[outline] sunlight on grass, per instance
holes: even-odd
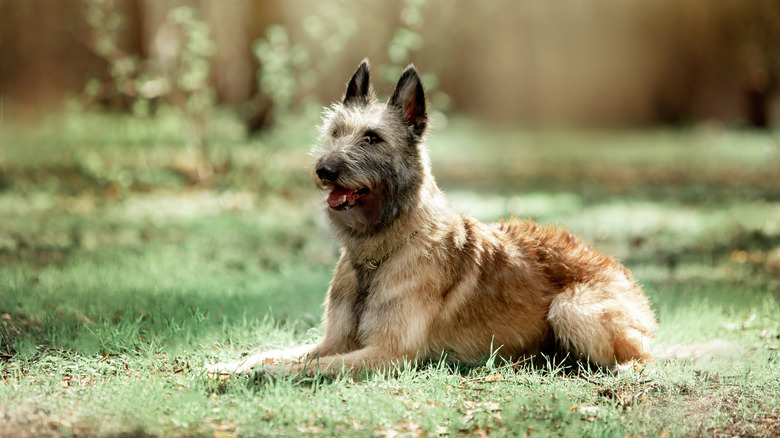
[[[513,216],[565,227],[628,264],[659,313],[658,364],[620,374],[493,364],[469,368],[446,363],[411,364],[392,375],[298,381],[287,377],[261,382],[208,380],[200,367],[259,349],[281,348],[319,340],[321,308],[338,252],[322,213],[323,199],[311,183],[307,150],[317,136],[312,117],[286,121],[277,130],[249,139],[232,116],[219,113],[209,154],[214,174],[208,181],[192,177],[203,162],[177,133],[184,128],[173,114],[149,121],[91,114],[52,118],[33,135],[5,131],[0,188],[0,417],[0,434],[200,435],[473,436],[491,435],[630,436],[746,435],[771,436],[779,430],[779,353],[780,194],[778,153],[769,134],[704,128],[615,132],[498,127],[456,117],[431,138],[434,172],[456,208],[488,222]]]

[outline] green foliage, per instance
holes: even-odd
[[[177,7],[169,12],[165,25],[172,25],[179,31],[180,46],[178,55],[179,59],[173,74],[177,88],[187,97],[184,106],[187,114],[192,114],[200,122],[205,122],[205,114],[214,102],[214,94],[208,83],[210,68],[208,58],[213,55],[215,48],[209,35],[210,31],[208,25],[197,16],[197,11],[190,7]],[[169,68],[165,65],[163,69]]]
[[[383,69],[385,80],[392,83],[396,81],[405,65],[409,63],[410,55],[423,47],[424,39],[417,31],[423,25],[424,19],[424,9],[427,4],[427,0],[405,0],[405,6],[400,15],[402,25],[394,30],[392,38],[388,43],[387,54],[391,64]],[[423,82],[429,92],[431,84],[427,81]]]
[[[424,39],[419,32],[424,23],[425,12],[429,0],[405,0],[404,7],[401,11],[400,16],[401,25],[395,29],[387,47],[387,54],[390,64],[381,67],[382,77],[385,81],[394,84],[406,66],[410,63],[412,55],[424,46]],[[439,80],[437,75],[430,71],[421,71],[421,79],[429,99],[429,104],[434,113],[433,118],[443,119],[441,112],[450,109],[451,99],[447,93],[438,89]]]
[[[301,105],[311,104],[319,109],[321,103],[309,101],[303,98],[317,85],[321,77],[332,71],[334,63],[343,52],[350,40],[358,35],[361,24],[351,15],[358,4],[353,0],[320,2],[316,12],[305,17],[299,29],[290,29],[277,23],[266,28],[266,36],[254,42],[253,51],[260,64],[257,76],[259,89],[272,100],[278,121]],[[395,83],[414,52],[418,51],[424,44],[423,38],[418,31],[424,21],[424,15],[427,0],[406,0],[400,12],[400,26],[394,30],[387,47],[388,65],[378,65],[379,76],[390,83]],[[438,90],[438,77],[433,72],[422,72],[422,79],[427,92],[431,96],[433,108],[438,111],[448,110],[450,103],[449,95]]]
[[[210,67],[209,60],[215,50],[208,24],[198,17],[198,11],[193,7],[179,6],[170,10],[161,26],[156,31],[156,55],[148,59],[140,59],[137,55],[124,52],[118,42],[125,21],[115,0],[84,0],[86,18],[91,30],[91,46],[94,52],[108,62],[108,79],[91,78],[83,89],[87,106],[93,102],[118,99],[128,105],[134,115],[141,117],[149,116],[163,102],[179,109],[189,122],[188,129],[181,131],[180,135],[189,133],[190,141],[202,148],[205,157],[209,121],[215,101],[215,92],[209,84]]]
[[[332,69],[335,57],[343,51],[348,40],[357,33],[358,23],[346,12],[353,0],[320,2],[318,11],[308,16],[302,21],[300,30],[296,29],[296,34],[303,34],[306,38],[301,38],[299,42],[294,42],[289,30],[284,26],[277,24],[268,27],[264,38],[258,39],[253,46],[253,51],[260,64],[257,76],[259,89],[270,97],[277,113],[277,119],[281,119],[302,102],[300,98],[316,86],[321,76]],[[317,102],[313,102],[317,106],[321,105]]]
[[[301,44],[291,45],[290,38],[285,27],[280,25],[271,25],[266,31],[266,38],[256,41],[254,45],[254,53],[262,65],[257,74],[260,89],[270,97],[277,112],[284,116],[292,109],[297,97],[313,88],[317,84],[319,77],[318,71],[313,65],[312,57],[306,47]]]

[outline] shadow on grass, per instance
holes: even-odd
[[[303,331],[319,323],[320,306],[330,277],[329,268],[304,267],[282,272],[257,271],[236,273],[222,266],[202,265],[190,255],[171,249],[163,253],[122,254],[111,260],[94,261],[77,259],[62,267],[50,266],[38,269],[21,264],[0,270],[0,282],[8,285],[3,294],[0,355],[30,355],[41,349],[67,350],[83,354],[119,354],[164,348],[193,349],[215,343],[231,343],[235,338],[258,340],[251,330],[270,316],[277,324]]]

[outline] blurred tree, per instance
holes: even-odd
[[[0,1],[0,91],[7,104],[11,104],[15,115],[35,115],[41,111],[59,104],[64,96],[71,90],[80,90],[89,75],[97,74],[105,68],[105,61],[93,55],[81,40],[87,35],[81,0],[61,0],[52,2],[39,0],[21,1]],[[118,44],[131,53],[138,50],[138,41],[130,36],[122,35]]]
[[[215,46],[219,48],[211,59],[212,67],[212,82],[221,102],[231,105],[237,105],[243,103],[249,99],[252,93],[252,74],[254,70],[250,53],[251,43],[249,28],[253,15],[252,10],[253,3],[249,0],[231,0],[227,2],[212,1],[203,3],[203,13],[211,31]]]
[[[780,1],[774,0],[756,0],[752,8],[746,8],[745,16],[739,26],[746,32],[741,48],[746,66],[746,83],[747,119],[754,127],[765,128],[770,127],[770,105],[780,80]]]

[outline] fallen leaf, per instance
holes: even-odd
[[[481,405],[487,410],[490,411],[497,411],[501,410],[501,405],[500,407],[499,403],[493,402],[487,402]]]
[[[412,410],[416,410],[420,408],[421,404],[418,402],[411,401],[407,400],[402,400],[407,409]]]
[[[580,413],[588,415],[594,415],[598,413],[598,412],[601,408],[598,406],[579,406],[577,409]]]
[[[311,424],[313,425],[309,425],[297,426],[296,428],[299,432],[304,433],[308,433],[318,435],[322,434],[323,430],[320,426],[315,425]]]
[[[582,420],[583,419],[590,422],[595,421],[598,412],[601,408],[598,406],[579,406],[577,410],[582,416]]]
[[[394,438],[397,436],[410,434],[414,437],[424,437],[425,433],[420,424],[416,422],[407,420],[400,420],[393,428],[381,429],[375,429],[375,433],[380,436],[386,438]]]

